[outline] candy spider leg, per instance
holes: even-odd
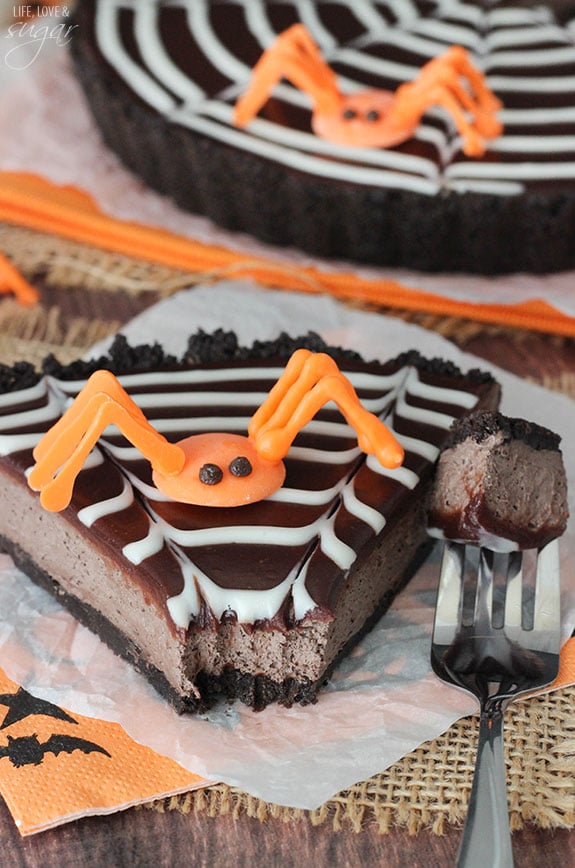
[[[283,427],[295,411],[305,395],[314,385],[317,380],[317,375],[314,369],[317,362],[311,362],[313,358],[321,357],[324,368],[324,373],[338,372],[337,366],[331,357],[326,354],[314,354],[309,350],[301,348],[293,353],[281,376],[270,391],[266,399],[251,419],[248,430],[250,438],[256,440],[266,429]]]
[[[493,138],[501,134],[502,129],[502,125],[492,112],[484,107],[474,98],[460,81],[449,78],[443,83],[441,75],[438,80],[437,85],[445,87],[447,93],[451,93],[455,99],[462,107],[473,119],[473,126],[483,138]]]
[[[0,252],[0,294],[13,293],[17,301],[23,305],[27,306],[31,306],[39,300],[39,294],[37,290],[29,284],[18,270],[4,254]]]
[[[340,98],[335,75],[323,59],[317,46],[306,29],[300,24],[296,24],[280,35],[264,53],[255,66],[250,84],[247,90],[237,102],[234,111],[234,122],[239,126],[245,126],[258,112],[268,99],[275,85],[284,77],[309,96],[315,109],[322,111],[331,111],[339,105]]]
[[[463,140],[463,149],[467,156],[481,156],[485,150],[484,138],[494,138],[502,132],[502,125],[493,115],[501,107],[501,103],[488,88],[483,75],[472,63],[465,49],[455,45],[443,55],[430,61],[422,69],[418,77],[412,82],[399,86],[390,113],[398,124],[418,122],[430,105],[440,105],[450,114]],[[471,120],[467,117],[466,112],[470,115]],[[467,81],[468,87],[463,82]]]
[[[278,388],[271,398],[270,406],[265,408],[249,435],[255,437],[257,452],[272,461],[286,455],[296,435],[315,415],[320,408],[330,401],[334,401],[348,422],[356,431],[360,448],[366,453],[375,454],[380,462],[386,467],[398,467],[403,459],[403,450],[395,438],[378,417],[363,408],[351,383],[339,370],[333,360],[325,354],[317,353],[306,357],[300,356],[285,382],[278,381]]]
[[[458,101],[450,90],[443,84],[426,85],[419,85],[413,82],[413,86],[403,85],[398,89],[396,105],[391,109],[403,119],[409,117],[414,121],[419,121],[429,107],[435,105],[444,108],[451,117],[458,131],[463,139],[463,151],[468,156],[481,156],[485,151],[485,143],[479,132],[468,118]],[[409,92],[409,100],[404,102],[404,97],[408,95],[402,88],[412,88]]]
[[[186,457],[177,445],[171,444],[148,423],[142,412],[126,393],[113,375],[105,371],[98,371],[91,377],[86,386],[56,425],[45,436],[36,449],[34,455],[37,462],[28,479],[31,488],[40,491],[42,505],[52,511],[59,511],[69,504],[75,480],[82,468],[88,455],[107,426],[114,423],[129,441],[149,460],[153,468],[167,475],[180,473]]]
[[[475,66],[466,50],[460,46],[453,46],[441,57],[436,60],[444,61],[446,65],[452,66],[458,74],[467,80],[475,96],[478,109],[488,113],[492,113],[501,109],[502,104],[489,87],[484,74]]]
[[[500,134],[502,130],[502,123],[493,115],[502,108],[502,103],[489,88],[484,75],[472,62],[467,51],[460,46],[453,46],[443,55],[429,62],[422,70],[419,79],[422,83],[428,79],[432,83],[445,85],[474,119],[474,124],[482,136],[492,138]]]
[[[40,461],[51,450],[54,443],[61,438],[62,434],[66,432],[72,419],[78,416],[95,394],[104,393],[121,403],[126,400],[127,394],[117,379],[111,372],[104,370],[97,370],[88,380],[83,388],[59,420],[45,433],[40,441],[36,446],[33,453],[36,461]],[[146,417],[138,406],[132,400],[131,405],[132,415],[147,424]]]

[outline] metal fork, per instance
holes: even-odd
[[[559,663],[560,633],[560,606],[558,541],[554,540],[536,553],[535,590],[531,613],[527,612],[524,553],[513,552],[506,556],[497,555],[497,564],[503,556],[508,561],[501,572],[505,584],[494,593],[494,552],[486,548],[466,547],[462,543],[445,542],[434,624],[431,654],[432,667],[440,678],[476,696],[480,705],[479,735],[476,764],[466,821],[456,865],[468,868],[505,868],[513,865],[513,860],[507,801],[503,744],[503,714],[508,703],[524,693],[549,684],[557,675]],[[474,596],[473,612],[466,613],[466,604]],[[468,563],[478,557],[477,567]]]

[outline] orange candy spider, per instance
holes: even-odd
[[[35,465],[28,478],[30,488],[40,492],[42,506],[51,511],[59,511],[69,505],[75,480],[100,435],[109,424],[115,424],[152,465],[154,483],[161,492],[178,501],[208,506],[238,506],[264,499],[282,486],[285,476],[284,458],[297,434],[327,402],[333,400],[358,434],[358,443],[363,452],[375,454],[384,467],[398,467],[403,459],[403,449],[379,418],[362,407],[353,387],[330,356],[301,349],[293,354],[281,376],[251,420],[247,436],[225,433],[211,433],[194,435],[172,444],[153,427],[113,374],[103,369],[94,373],[66,412],[42,438],[34,450]]]
[[[501,103],[487,86],[484,75],[473,65],[466,50],[459,46],[452,46],[442,55],[426,63],[414,81],[403,84],[394,92],[374,89],[353,94],[344,94],[338,89],[336,76],[324,60],[317,45],[303,25],[295,24],[279,36],[256,64],[248,91],[236,102],[234,118],[236,125],[243,127],[255,116],[268,99],[275,85],[283,78],[288,79],[312,99],[312,129],[319,136],[338,144],[365,147],[392,147],[412,137],[424,113],[432,106],[440,106],[450,114],[463,140],[463,152],[475,158],[485,152],[485,140],[501,135],[502,125],[494,115],[501,107]]]

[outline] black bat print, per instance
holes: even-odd
[[[10,694],[0,694],[0,705],[7,706],[9,710],[4,720],[0,726],[0,730],[6,728],[18,721],[30,716],[44,715],[72,723],[77,723],[74,719],[62,709],[55,705],[47,701],[35,697],[27,692],[24,688],[20,687],[16,693]]]
[[[15,738],[8,735],[8,744],[0,747],[0,759],[7,756],[14,767],[21,767],[27,765],[40,765],[46,753],[57,755],[62,752],[71,753],[75,750],[79,750],[86,754],[98,752],[110,757],[111,755],[102,747],[90,741],[78,737],[59,734],[52,734],[44,744],[39,742],[37,734]]]

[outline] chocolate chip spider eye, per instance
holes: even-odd
[[[234,458],[229,465],[229,469],[232,474],[237,477],[246,477],[252,473],[252,466],[247,457],[239,456]]]
[[[375,109],[370,109],[366,114],[366,119],[371,122],[375,122],[379,120],[380,118],[380,112]]]
[[[199,471],[199,478],[201,482],[207,485],[214,485],[220,483],[223,477],[223,473],[221,469],[218,465],[211,463],[207,463],[202,466]]]
[[[344,119],[349,120],[353,119],[357,116],[357,112],[353,109],[352,108],[348,108],[343,111],[342,116]]]

